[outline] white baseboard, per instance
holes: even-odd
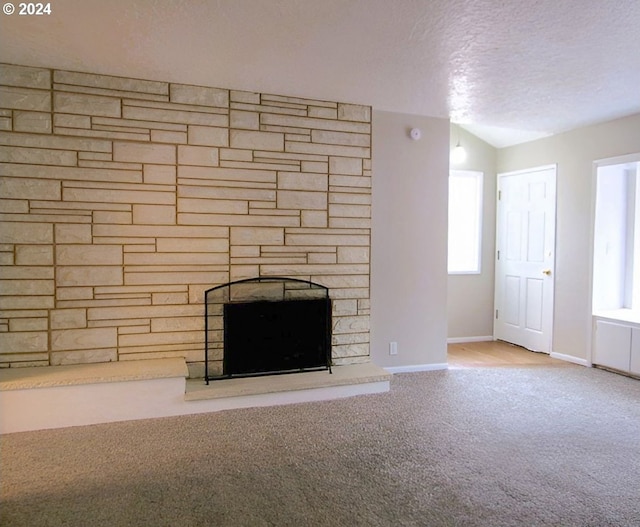
[[[569,355],[553,352],[551,352],[550,355],[551,358],[557,359],[573,363],[587,367],[592,367],[592,365],[587,359],[583,359],[579,358]]]
[[[392,374],[399,373],[407,373],[416,372],[431,371],[447,369],[449,365],[446,363],[436,363],[432,364],[428,364],[414,365],[391,367],[384,367],[385,370]]]
[[[493,341],[495,337],[491,336],[474,336],[470,337],[453,337],[447,338],[447,344],[459,343],[478,342]]]

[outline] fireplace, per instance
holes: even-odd
[[[331,301],[326,287],[309,281],[297,279],[274,277],[260,277],[232,282],[205,291],[205,381],[227,378],[277,374],[331,369]]]

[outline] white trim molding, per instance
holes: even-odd
[[[557,359],[573,363],[579,365],[587,367],[592,367],[591,362],[586,359],[579,358],[569,355],[553,352],[551,352],[550,355],[551,358]]]
[[[443,370],[448,369],[448,363],[435,363],[433,364],[429,364],[411,365],[405,366],[387,367],[383,367],[386,371],[393,374],[400,373],[422,372],[426,371],[430,371]]]
[[[490,336],[482,336],[460,337],[451,337],[447,338],[447,343],[450,344],[459,343],[480,342],[495,341],[494,337],[489,335]]]

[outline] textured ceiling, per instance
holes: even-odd
[[[50,16],[0,15],[0,61],[4,62],[180,82],[368,104],[377,109],[452,119],[496,147],[501,147],[617,117],[640,112],[640,0],[52,0]]]

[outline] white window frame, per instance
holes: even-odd
[[[480,274],[482,259],[482,228],[483,206],[483,172],[464,170],[450,170],[449,177],[448,255],[448,274],[452,275],[469,274]],[[456,191],[456,182],[467,182],[467,191],[466,195]],[[455,254],[456,249],[461,247],[471,248],[473,254],[468,255]],[[466,265],[452,265],[457,261],[465,260]],[[455,217],[462,215],[465,217]]]

